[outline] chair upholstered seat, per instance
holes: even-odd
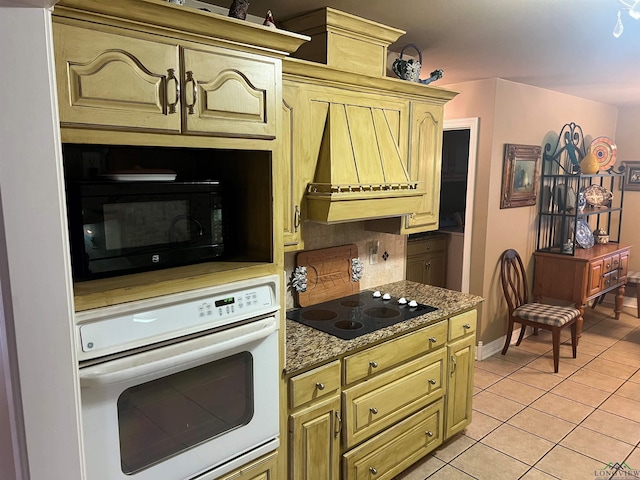
[[[557,327],[563,326],[572,320],[580,316],[580,311],[573,307],[568,307],[535,303],[531,303],[520,306],[514,310],[513,315],[522,319]]]

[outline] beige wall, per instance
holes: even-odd
[[[615,137],[615,142],[617,146],[617,153],[618,165],[623,161],[640,161],[640,143],[638,140],[638,125],[640,125],[640,106],[620,108],[618,116],[618,126]],[[626,191],[624,199],[624,210],[622,220],[621,243],[632,245],[637,244],[636,239],[640,238],[640,223],[638,220],[640,217],[640,192],[632,191]],[[630,263],[629,270],[640,271],[640,250],[636,249],[631,251]]]
[[[600,135],[615,137],[617,114],[617,109],[611,106],[551,91],[499,79],[482,80],[446,86],[461,93],[445,106],[445,119],[480,116],[480,129],[476,178],[476,192],[474,200],[474,220],[472,236],[471,281],[471,293],[482,295],[486,299],[479,316],[479,339],[485,344],[504,336],[506,324],[506,307],[499,282],[498,261],[502,252],[510,247],[518,250],[528,268],[531,279],[533,271],[532,254],[536,246],[537,222],[537,206],[500,209],[504,143],[539,145],[544,148],[545,136],[551,132],[558,133],[565,123],[574,122],[581,126],[588,141]]]

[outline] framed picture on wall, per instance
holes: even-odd
[[[626,161],[621,163],[625,167],[624,181],[624,191],[640,191],[640,161]]]
[[[500,209],[535,205],[537,200],[538,178],[540,170],[541,147],[530,145],[505,144]]]

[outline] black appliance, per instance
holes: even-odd
[[[349,340],[372,332],[437,310],[437,308],[426,304],[418,304],[414,307],[398,303],[399,297],[391,297],[387,300],[380,297],[374,297],[374,291],[363,291],[356,294],[305,307],[289,310],[285,316],[290,319],[345,340]]]
[[[224,224],[223,205],[219,182],[215,181],[187,182],[165,181],[100,181],[72,182],[67,191],[67,200],[73,275],[75,281],[92,279],[190,264],[218,259],[224,252]]]

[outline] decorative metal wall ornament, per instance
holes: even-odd
[[[350,261],[352,261],[352,281],[354,282],[358,282],[364,275],[364,265],[363,261],[359,258],[354,258]]]
[[[305,292],[307,288],[307,268],[304,266],[299,266],[295,268],[292,274],[291,286],[298,292]]]
[[[564,125],[559,134],[555,145],[550,142],[546,143],[544,148],[543,159],[545,160],[543,168],[547,168],[546,160],[555,163],[555,168],[559,168],[561,174],[578,173],[580,169],[580,163],[588,151],[584,141],[584,135],[581,127],[573,122]],[[567,172],[567,163],[560,161],[564,153],[568,156],[572,170]],[[546,174],[552,174],[548,171],[545,171]]]

